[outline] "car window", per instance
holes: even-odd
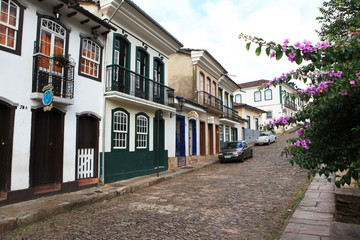
[[[242,148],[242,143],[240,142],[230,142],[226,144],[225,148],[229,149],[230,148]]]
[[[269,136],[269,134],[267,133],[260,133],[260,136]]]

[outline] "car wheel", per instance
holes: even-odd
[[[250,158],[253,158],[253,150],[251,150],[250,155],[249,159]]]
[[[244,161],[244,157],[243,154],[240,158],[239,162],[243,162]]]
[[[270,145],[270,140],[268,140],[268,145]]]
[[[220,163],[224,163],[224,160],[220,160],[219,158]]]

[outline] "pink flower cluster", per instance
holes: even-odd
[[[290,147],[295,146],[297,147],[301,147],[305,149],[309,149],[309,144],[311,144],[311,141],[308,139],[303,139],[299,138],[296,142],[290,145]]]
[[[303,136],[304,135],[304,131],[303,133],[304,129],[302,128],[300,128],[298,132],[297,130],[296,133],[298,136]]]
[[[288,116],[281,116],[280,118],[276,119],[274,118],[272,122],[271,120],[263,127],[268,128],[273,128],[277,125],[279,124],[284,125],[286,125],[291,124],[296,122]]]
[[[305,89],[298,89],[296,90],[299,95],[302,94],[304,95],[308,93],[311,97],[315,96],[317,93],[320,96],[321,93],[324,92],[328,92],[328,84],[334,83],[334,81],[329,80],[318,83],[318,86],[312,85],[314,86],[310,86]]]

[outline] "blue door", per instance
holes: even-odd
[[[191,155],[197,155],[197,139],[196,130],[197,132],[196,124],[196,120],[189,120],[189,151]]]
[[[179,116],[178,114],[176,121],[176,156],[185,156],[186,152],[185,151],[185,117],[183,116]]]

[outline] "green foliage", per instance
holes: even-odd
[[[317,47],[308,42],[298,43],[293,46],[285,44],[281,45],[273,42],[268,43],[259,38],[242,35],[239,37],[259,45],[255,52],[257,56],[261,54],[261,48],[265,47],[266,54],[271,57],[275,56],[277,60],[285,56],[291,61],[298,64],[307,63],[296,70],[275,80],[264,86],[265,89],[271,85],[275,86],[279,84],[288,83],[293,79],[298,79],[311,85],[307,90],[303,90],[287,96],[292,99],[298,98],[307,104],[293,117],[283,118],[261,128],[272,131],[275,127],[284,126],[296,122],[309,122],[298,132],[298,137],[289,140],[289,145],[282,153],[288,157],[291,164],[297,164],[303,168],[310,170],[310,175],[323,174],[327,177],[338,171],[347,171],[336,182],[337,187],[351,183],[351,178],[360,184],[360,23],[360,0],[330,0],[329,2],[325,2],[320,10],[323,16],[318,18],[323,24],[319,35],[332,43],[321,43]]]
[[[321,30],[317,32],[323,40],[327,40],[331,42],[337,39],[347,36],[349,30],[353,30],[359,28],[360,24],[360,0],[331,0],[328,2],[324,2],[322,7],[319,9],[322,15],[316,19],[322,24]]]

